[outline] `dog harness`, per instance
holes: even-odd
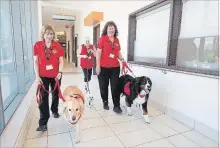
[[[130,86],[131,82],[127,82],[124,87],[124,90],[125,94],[130,96],[131,92],[130,94]],[[146,95],[142,95],[138,94],[140,98],[144,98],[145,96]]]
[[[132,82],[127,82],[124,87],[124,91],[126,95],[130,95],[130,83]]]

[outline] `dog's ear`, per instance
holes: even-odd
[[[152,87],[152,82],[150,78],[148,76],[147,78],[147,82],[149,83],[150,87]]]
[[[82,115],[84,111],[84,103],[81,99],[79,102],[80,110],[80,115]]]
[[[67,104],[69,103],[65,102],[62,104],[62,114],[65,115],[66,115],[67,109]]]

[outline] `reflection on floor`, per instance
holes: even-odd
[[[134,112],[134,116],[127,116],[125,110],[124,103],[124,99],[121,100],[121,104],[123,109],[123,115],[115,115],[112,110],[112,100],[109,99],[111,109],[108,111],[104,111],[102,107],[101,97],[100,99],[97,77],[93,75],[91,91],[95,97],[95,105],[93,109],[86,107],[85,115],[81,127],[81,132],[82,138],[80,144],[74,144],[75,131],[75,127],[70,127],[62,117],[58,119],[50,118],[48,125],[48,131],[43,133],[39,132],[35,132],[38,124],[39,112],[36,104],[36,113],[33,118],[27,134],[24,147],[95,147],[164,147],[218,147],[217,143],[206,137],[198,133],[186,126],[164,114],[150,106],[149,107],[149,111],[151,122],[149,125],[145,123],[141,115],[141,112],[135,107],[132,108]],[[84,88],[83,77],[82,73],[79,73],[81,69],[74,69],[70,70],[63,76],[62,85],[62,89],[69,85],[76,85],[83,90]],[[75,73],[68,74],[68,72],[73,72]]]

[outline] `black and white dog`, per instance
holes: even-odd
[[[120,77],[119,80],[120,95],[125,95],[125,100],[127,108],[127,113],[130,117],[132,114],[131,109],[131,105],[134,103],[138,105],[142,105],[142,110],[144,118],[147,123],[150,123],[148,115],[148,111],[147,106],[149,95],[150,92],[152,87],[152,83],[151,79],[145,76],[138,77],[134,78],[131,76],[127,74]]]

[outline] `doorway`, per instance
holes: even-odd
[[[78,42],[78,34],[75,34],[74,37],[74,57],[75,61],[74,59],[75,67],[78,67],[78,60],[77,56],[78,44],[77,46]]]
[[[93,27],[93,44],[96,48],[97,50],[98,39],[99,41],[100,35],[100,24],[99,24]],[[94,64],[93,71],[93,75],[97,75],[96,72],[96,58],[94,58]]]
[[[75,28],[73,24],[72,29],[72,34],[71,32],[72,38],[72,63],[75,63],[76,61],[76,55],[75,57],[76,53],[75,42]]]

